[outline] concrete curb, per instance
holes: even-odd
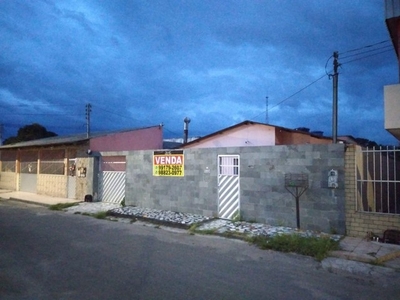
[[[324,259],[321,263],[322,268],[330,272],[336,273],[345,272],[357,275],[378,276],[393,276],[397,274],[396,270],[386,267],[379,266],[357,261],[349,260],[341,258],[331,257],[327,257],[329,258]]]
[[[400,249],[399,251],[393,252],[385,255],[376,259],[376,262],[379,263],[383,263],[396,258],[400,257]]]
[[[1,198],[0,196],[0,199],[5,200],[21,202],[23,203],[30,204],[38,205],[46,207],[50,207],[52,205],[50,204],[44,204],[46,203],[32,201],[20,199],[11,197],[12,198]]]

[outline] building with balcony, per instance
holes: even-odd
[[[384,107],[385,129],[390,133],[396,138],[400,141],[400,84],[395,84],[393,85],[388,85],[384,87]],[[397,57],[399,69],[399,77],[400,75],[400,0],[385,0],[385,17],[386,25],[388,29],[393,45]]]

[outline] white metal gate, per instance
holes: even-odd
[[[19,190],[24,192],[37,193],[37,169],[38,151],[22,151],[20,157],[20,173]]]
[[[233,219],[240,218],[240,182],[239,155],[219,155],[218,158],[218,217],[225,219]]]
[[[125,196],[126,166],[126,161],[124,156],[115,156],[111,157],[102,157],[100,175],[100,187],[99,196],[101,201],[105,202],[116,203],[120,203],[124,200]]]

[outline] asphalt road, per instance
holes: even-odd
[[[333,274],[321,268],[319,263],[310,258],[299,255],[260,250],[244,242],[211,236],[191,235],[182,230],[158,229],[154,225],[139,223],[133,224],[100,220],[85,216],[51,211],[43,207],[1,200],[0,205],[0,299],[191,299],[359,299],[400,299],[399,282],[388,282],[385,278],[357,277],[353,275]]]

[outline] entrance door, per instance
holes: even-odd
[[[99,194],[101,201],[105,202],[116,203],[120,203],[124,200],[125,196],[125,192],[126,162],[125,156],[111,156],[109,157],[102,157],[101,165],[100,180],[100,192]]]
[[[239,181],[240,177],[239,166],[239,155],[219,155],[218,158],[218,214],[219,218],[228,219],[233,219],[240,218],[240,204]]]

